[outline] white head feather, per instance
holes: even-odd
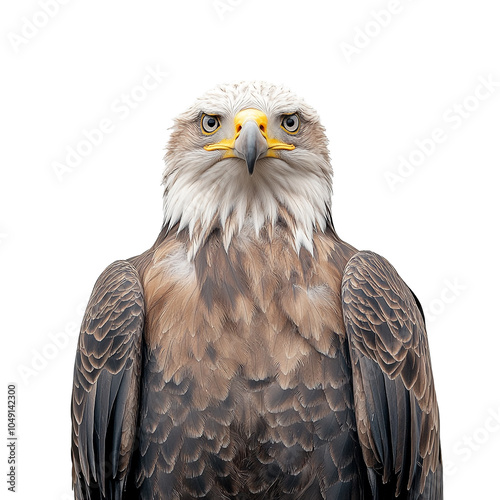
[[[312,253],[312,237],[315,230],[324,231],[329,215],[332,190],[332,172],[327,149],[327,139],[317,113],[301,99],[284,87],[262,82],[243,82],[216,87],[199,98],[191,108],[177,118],[167,148],[164,178],[164,205],[165,223],[170,229],[178,223],[178,231],[188,229],[192,245],[190,252],[192,257],[214,227],[221,227],[226,249],[235,235],[252,227],[257,236],[266,223],[273,228],[281,212],[286,211],[293,223],[291,228],[297,251],[303,246]],[[224,151],[206,151],[203,146],[234,135],[234,117],[240,110],[255,108],[267,114],[269,135],[293,144],[296,149],[279,151],[279,158],[262,158],[257,161],[253,175],[249,175],[244,160],[239,158],[222,158]],[[200,120],[203,113],[220,116],[221,126],[214,136],[207,137],[200,129]],[[283,114],[296,113],[300,115],[301,127],[296,135],[290,136],[280,126]]]

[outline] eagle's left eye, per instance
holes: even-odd
[[[214,115],[209,115],[203,114],[201,121],[201,127],[204,134],[212,134],[221,126],[220,121],[218,117]]]
[[[300,122],[298,114],[294,114],[288,115],[284,115],[281,124],[282,128],[287,132],[293,134],[297,132],[300,126]]]

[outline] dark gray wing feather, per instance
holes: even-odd
[[[75,363],[72,403],[72,442],[73,484],[76,499],[122,499],[136,435],[143,328],[144,324],[144,301],[142,287],[136,269],[127,261],[117,261],[108,267],[97,280],[87,307],[82,324]]]
[[[439,417],[423,315],[414,295],[390,264],[375,253],[363,251],[353,256],[346,265],[342,283],[343,312],[352,366],[357,427],[364,460],[368,468],[372,493],[375,498],[385,498],[438,500],[442,498],[442,468],[439,435]]]

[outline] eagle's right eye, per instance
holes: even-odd
[[[212,115],[203,114],[201,122],[202,133],[210,135],[217,131],[221,124],[218,116]]]

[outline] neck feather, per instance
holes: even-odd
[[[314,170],[304,167],[304,161],[300,162],[301,169],[277,159],[261,159],[253,175],[249,175],[238,159],[218,162],[205,169],[196,169],[180,164],[166,172],[164,180],[165,188],[164,203],[165,225],[169,230],[176,226],[177,233],[186,229],[189,236],[189,254],[192,259],[214,229],[221,230],[223,244],[227,250],[234,236],[258,237],[262,230],[272,232],[277,224],[289,227],[297,253],[303,247],[313,254],[313,232],[324,231],[328,223],[331,200],[331,182],[329,163],[315,156],[316,164],[322,160],[324,164]]]

